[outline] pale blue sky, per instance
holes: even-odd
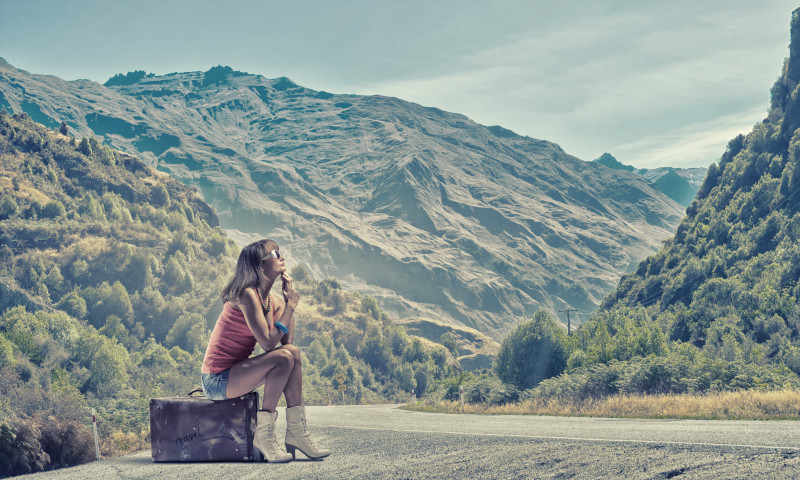
[[[788,1],[482,1],[351,1],[21,0],[0,0],[0,56],[18,68],[68,79],[86,78],[103,83],[112,75],[140,69],[159,74],[207,69],[218,64],[269,77],[286,76],[306,87],[338,93],[389,95],[463,114],[484,125],[499,124],[518,133],[559,143],[567,152],[589,161],[608,150],[623,162],[642,167],[666,166],[706,166],[719,158],[727,141],[738,133],[745,133],[766,115],[770,89],[788,53],[790,12],[798,6]]]

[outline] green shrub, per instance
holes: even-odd
[[[206,252],[213,257],[216,257],[227,252],[228,241],[224,237],[215,235],[210,238],[205,246]],[[294,278],[294,271],[292,275]]]
[[[647,357],[621,361],[614,360],[607,364],[596,364],[578,369],[544,381],[524,393],[524,398],[561,398],[573,401],[599,398],[620,393],[631,394],[676,394],[754,388],[765,390],[800,387],[800,378],[785,366],[748,364],[741,361],[730,362],[710,357],[697,348],[689,344],[676,344],[671,352],[664,356],[651,355]]]
[[[18,475],[72,466],[88,462],[94,459],[94,443],[92,434],[87,426],[73,421],[64,421],[52,416],[45,419],[35,417],[18,419],[11,424],[3,423],[0,427],[0,476]]]
[[[469,372],[461,372],[456,376],[448,377],[438,382],[431,396],[437,399],[448,401],[456,401],[460,400],[460,388],[474,378],[473,374]]]
[[[543,380],[561,373],[566,365],[565,334],[553,318],[546,312],[540,311],[535,313],[533,318],[518,325],[503,341],[495,365],[495,372],[503,382],[512,384],[521,389],[531,388]]]
[[[170,197],[168,192],[166,188],[162,183],[157,183],[152,189],[150,193],[150,199],[152,204],[159,207],[169,207],[170,203]]]
[[[192,332],[193,328],[199,324],[202,328],[202,334],[205,334],[205,321],[201,314],[193,313],[185,313],[176,319],[172,327],[167,334],[164,341],[165,345],[170,346],[178,346],[188,351],[193,351],[203,346],[197,344],[198,338],[192,338],[192,334],[196,336],[198,332]]]
[[[17,203],[11,195],[5,195],[3,199],[0,203],[0,220],[4,220],[17,215],[19,211],[19,207]]]
[[[395,368],[394,377],[398,382],[398,388],[403,392],[410,394],[412,390],[417,387],[416,378],[412,366],[406,363],[407,364],[402,364]]]
[[[87,384],[87,388],[95,392],[98,396],[103,397],[113,396],[123,389],[128,383],[128,375],[127,368],[130,362],[127,350],[121,345],[112,341],[105,341],[94,355],[89,366],[90,376]]]
[[[78,151],[87,156],[91,156],[92,154],[92,149],[90,145],[89,140],[85,137],[83,137],[78,145]]]
[[[234,71],[231,67],[218,65],[209,69],[208,71],[204,72],[203,85],[206,86],[214,84],[218,84],[223,82],[230,76],[234,75]]]
[[[3,423],[0,427],[0,477],[33,473],[45,470],[50,461],[49,455],[43,450],[39,439],[41,434],[38,428],[29,421],[19,421],[13,426]]]
[[[290,276],[297,282],[304,282],[310,278],[310,275],[307,269],[301,264],[297,264],[290,272]]]
[[[465,401],[472,404],[502,405],[503,404],[515,402],[519,399],[519,391],[512,385],[506,384],[495,377],[487,375],[482,375],[465,383],[464,388]]]
[[[85,299],[87,308],[87,317],[91,324],[98,328],[104,325],[106,318],[111,315],[115,315],[122,319],[126,324],[132,322],[134,315],[132,304],[126,288],[118,281],[110,285],[106,282],[101,283],[97,288],[91,287],[86,287],[80,291],[80,296]]]
[[[14,344],[0,331],[0,368],[16,365],[16,360],[14,356],[14,350],[13,348]]]
[[[39,440],[42,448],[49,457],[50,461],[47,469],[68,467],[93,461],[95,457],[93,434],[86,423],[79,423],[73,420],[62,420],[54,416],[50,416],[45,419],[41,420],[40,435]]]
[[[570,370],[578,367],[599,363],[607,363],[612,360],[627,360],[637,356],[643,357],[652,354],[661,355],[667,352],[667,336],[662,329],[662,325],[651,318],[643,307],[627,307],[619,306],[612,309],[599,312],[574,332],[570,342],[570,349],[567,366]]]
[[[379,315],[380,309],[377,302],[372,296],[366,296],[361,299],[361,308],[363,312],[371,316],[373,319],[377,320],[381,317]]]
[[[454,334],[450,332],[444,332],[440,337],[439,343],[448,349],[452,353],[455,358],[459,356],[457,345],[456,338]]]

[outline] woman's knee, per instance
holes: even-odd
[[[282,349],[286,349],[287,351],[291,352],[295,364],[300,363],[301,361],[300,348],[292,344],[290,344],[282,346]]]
[[[282,349],[277,349],[264,354],[261,358],[261,364],[265,367],[267,372],[268,372],[274,369],[289,369],[293,368],[294,359],[291,353]]]
[[[279,366],[287,368],[292,368],[294,363],[294,357],[291,351],[285,350],[281,348],[275,351],[276,357],[277,362]]]

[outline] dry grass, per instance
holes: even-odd
[[[100,439],[99,444],[101,455],[106,458],[114,457],[127,454],[145,449],[150,446],[150,433],[148,429],[137,432],[132,432],[124,433],[120,431],[113,432],[110,436]]]
[[[20,199],[25,199],[30,201],[35,200],[45,204],[51,200],[49,196],[23,177],[14,172],[3,169],[0,172],[0,192],[4,195],[8,195],[12,192],[18,204]],[[19,182],[18,190],[14,191],[12,179],[16,177]],[[8,159],[9,155],[5,155],[2,161],[6,164],[13,161]],[[23,154],[17,153],[11,156],[23,158]],[[19,159],[19,164],[23,161]]]
[[[465,404],[464,413],[487,414],[522,414],[637,418],[723,419],[800,419],[800,391],[790,390],[768,392],[752,391],[722,392],[699,395],[690,394],[642,396],[622,395],[580,402],[566,402],[562,400],[536,400],[498,406],[474,405]],[[426,412],[459,413],[461,409],[459,402],[421,402],[414,406],[406,405],[407,409]]]

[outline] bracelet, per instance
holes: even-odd
[[[289,331],[287,327],[279,321],[275,321],[274,324],[275,326],[285,334],[288,334]]]

